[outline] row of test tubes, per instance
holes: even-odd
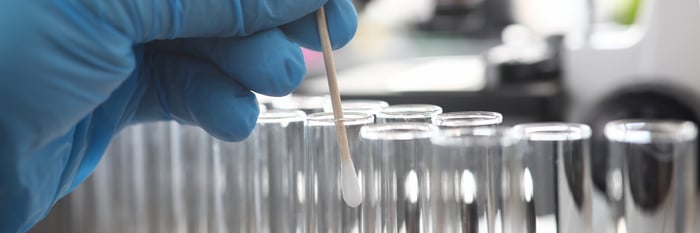
[[[360,233],[396,233],[529,232],[538,233],[561,232],[697,232],[697,197],[696,126],[691,122],[650,120],[621,120],[608,123],[604,133],[609,142],[608,167],[591,167],[590,145],[591,129],[582,123],[527,123],[508,127],[500,125],[503,118],[500,113],[479,111],[443,113],[439,106],[423,104],[389,106],[387,102],[370,100],[344,101],[343,106],[351,152],[360,182],[364,202],[357,208],[347,206],[342,199],[340,161],[333,116],[326,97],[290,97],[265,103],[251,137],[241,142],[224,142],[211,137],[198,128],[167,122],[139,125],[127,129],[114,140],[93,176],[67,198],[58,203],[53,213],[42,227],[49,232],[147,232],[164,233],[181,232]],[[603,172],[608,177],[606,190],[594,188],[591,174]]]

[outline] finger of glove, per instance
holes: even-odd
[[[325,7],[327,21],[330,38],[333,49],[339,49],[346,45],[354,36],[358,26],[358,21],[357,14],[351,0],[329,0]],[[321,51],[320,37],[318,32],[317,23],[317,17],[315,13],[311,13],[293,22],[281,26],[282,30],[294,41],[298,43],[303,47],[318,51]]]
[[[281,25],[300,18],[320,8],[328,0],[186,0],[156,0],[148,1],[138,0],[116,1],[94,1],[82,0],[82,5],[89,9],[97,19],[106,22],[129,35],[138,43],[158,39],[165,39],[187,37],[209,37],[242,36]]]
[[[275,28],[246,37],[234,38],[196,38],[159,41],[149,44],[157,50],[190,55],[213,63],[230,77],[233,77],[245,87],[258,93],[271,96],[281,96],[291,93],[302,81],[306,72],[302,53],[299,45],[289,40],[281,30]]]
[[[221,139],[231,141],[238,141],[247,137],[254,128],[259,110],[254,94],[239,84],[222,72],[213,64],[195,58],[171,54],[158,53],[153,56],[153,83],[142,101],[134,120],[152,119],[160,117],[162,119],[174,119],[181,123],[199,126],[212,135]]]

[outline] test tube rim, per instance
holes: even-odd
[[[457,147],[461,147],[473,145],[473,142],[480,143],[489,142],[494,144],[491,145],[497,145],[507,146],[513,144],[512,127],[500,126],[478,126],[476,127],[460,128],[440,129],[437,135],[431,138],[431,143],[438,146]],[[495,138],[489,138],[491,137],[497,137]]]
[[[515,139],[533,141],[567,141],[586,140],[590,139],[592,132],[590,126],[580,123],[558,122],[539,122],[535,123],[526,123],[515,125],[513,128],[513,134]]]
[[[390,106],[388,102],[382,100],[362,99],[358,99],[354,100],[345,100],[341,101],[343,111],[364,112],[374,114],[378,113],[382,109]],[[374,105],[375,107],[360,108],[354,107],[349,107],[348,104],[350,105],[363,104]],[[328,102],[324,107],[324,112],[332,112],[332,105]]]
[[[442,113],[435,116],[431,119],[431,122],[439,126],[456,127],[471,127],[478,126],[497,125],[502,123],[503,118],[502,114],[497,112],[485,111],[462,111],[458,112],[454,112]]]
[[[604,135],[609,141],[636,144],[648,144],[656,142],[665,143],[677,143],[693,141],[697,139],[697,127],[693,122],[682,120],[660,119],[623,119],[609,122],[604,126]]]
[[[306,119],[306,115],[303,111],[297,110],[273,109],[260,113],[257,120],[257,124],[281,123],[296,122],[302,121],[302,122]]]
[[[396,118],[410,119],[432,117],[443,112],[442,107],[436,105],[428,104],[403,104],[399,105],[393,105],[383,108],[376,113],[377,118],[388,119],[398,119]],[[400,109],[425,109],[425,111],[413,110],[414,111],[403,110]]]
[[[347,111],[343,111],[344,118],[337,120],[343,121],[345,126],[359,125],[363,125],[370,124],[374,122],[374,118],[371,114],[360,112]],[[335,120],[333,112],[319,112],[307,115],[306,122],[308,126],[335,126],[336,118]]]
[[[438,127],[429,123],[407,122],[402,122],[400,123],[382,123],[363,126],[360,130],[360,134],[361,138],[371,140],[384,140],[388,141],[399,140],[405,140],[428,139],[434,136],[439,131]],[[390,131],[403,130],[399,132],[392,132]]]

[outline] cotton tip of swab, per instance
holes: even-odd
[[[361,204],[363,199],[362,194],[360,188],[359,180],[354,167],[352,161],[343,161],[342,163],[341,174],[342,196],[346,204],[351,207],[356,207]]]

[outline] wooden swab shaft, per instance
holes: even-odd
[[[318,31],[320,35],[323,55],[324,59],[330,93],[333,112],[335,120],[335,125],[337,134],[337,138],[342,158],[340,158],[346,162],[352,162],[346,130],[342,119],[344,119],[336,76],[336,72],[333,57],[331,44],[328,29],[324,7],[321,7],[317,12]]]
[[[331,100],[335,122],[337,140],[340,151],[341,165],[341,191],[343,199],[347,205],[354,208],[360,205],[363,199],[360,184],[354,166],[350,152],[346,129],[343,121],[344,119],[338,87],[332,51],[324,7],[321,7],[317,12],[318,31],[319,31],[328,80],[328,83],[331,96]]]

